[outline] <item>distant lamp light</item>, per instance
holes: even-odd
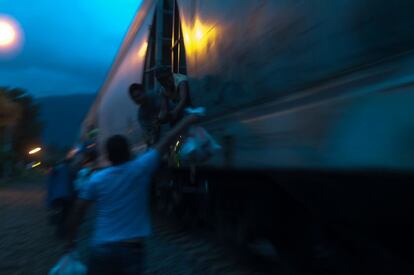
[[[12,46],[15,42],[17,38],[16,30],[15,29],[12,24],[8,23],[10,22],[5,21],[1,20],[3,21],[0,21],[0,47],[7,47]]]
[[[13,56],[11,55],[19,51],[21,47],[23,40],[23,32],[20,26],[16,20],[9,16],[4,14],[0,14],[0,54],[3,54],[5,56]]]
[[[37,163],[32,164],[32,168],[35,168],[41,165],[43,163],[39,162],[35,162]]]
[[[28,152],[30,156],[31,155],[35,154],[41,151],[43,149],[41,147],[37,147],[33,149]]]

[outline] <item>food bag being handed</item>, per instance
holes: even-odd
[[[49,275],[84,275],[87,273],[87,269],[79,259],[77,253],[73,252],[63,255],[55,266],[49,271]]]
[[[211,136],[204,128],[200,127],[191,127],[188,132],[184,139],[182,144],[178,152],[178,156],[181,163],[186,164],[199,164],[207,161],[221,149],[221,147]],[[205,109],[201,107],[197,108],[189,109],[185,109],[187,113],[200,115],[201,116],[205,115]]]

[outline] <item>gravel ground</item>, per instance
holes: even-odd
[[[54,238],[54,228],[47,224],[47,212],[44,206],[44,184],[40,181],[26,183],[19,183],[0,187],[0,275],[9,275],[46,274],[63,253],[63,243]],[[233,255],[226,249],[205,239],[192,236],[183,231],[173,230],[167,225],[157,221],[154,227],[154,235],[148,239],[146,246],[145,274],[267,274],[257,266],[253,268],[244,263],[240,263],[241,259]],[[85,260],[87,253],[87,242],[90,222],[83,227],[80,235],[82,240],[79,248],[81,256]]]

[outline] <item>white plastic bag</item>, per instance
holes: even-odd
[[[62,256],[55,266],[49,271],[49,275],[85,275],[87,272],[86,266],[78,259],[78,255],[76,253],[72,252]]]
[[[189,164],[199,164],[207,161],[222,148],[208,133],[204,128],[200,127],[191,127],[188,133],[184,140],[182,145],[178,153],[179,159],[182,163]]]

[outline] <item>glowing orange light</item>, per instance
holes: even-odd
[[[188,33],[184,33],[184,42],[187,43],[185,44],[190,43],[190,38]]]
[[[0,23],[0,47],[8,47],[15,43],[17,38],[16,30],[13,26],[13,25],[6,21],[1,20]]]
[[[145,57],[147,51],[148,45],[147,41],[146,43],[145,41],[140,48],[138,52],[138,56],[142,58]]]
[[[194,56],[195,53],[199,55],[205,53],[206,49],[214,44],[217,38],[218,29],[216,25],[212,25],[206,22],[202,22],[197,16],[193,22],[189,22],[184,20],[182,23],[182,28],[183,32],[186,51],[190,56]]]
[[[203,33],[201,29],[197,29],[195,32],[195,38],[198,40],[202,40],[203,36]]]

